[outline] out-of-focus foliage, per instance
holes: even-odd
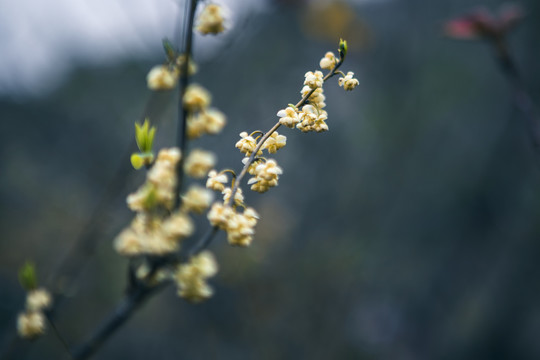
[[[539,359],[538,334],[540,330],[540,184],[539,159],[530,144],[523,118],[512,108],[512,93],[485,43],[451,41],[443,37],[442,23],[475,5],[467,0],[432,1],[410,0],[327,4],[328,17],[313,3],[291,6],[284,2],[271,14],[240,25],[235,31],[253,33],[234,42],[214,60],[199,65],[196,81],[207,84],[216,104],[229,118],[223,135],[200,140],[201,145],[219,154],[219,168],[238,168],[242,165],[234,144],[241,130],[265,129],[276,121],[275,112],[298,99],[305,71],[316,69],[320,57],[342,37],[350,43],[346,65],[361,82],[351,94],[331,82],[326,87],[330,132],[318,136],[286,131],[288,151],[275,157],[284,171],[279,186],[267,195],[248,193],[246,203],[255,205],[261,216],[252,247],[242,250],[228,247],[222,233],[212,247],[221,269],[212,282],[216,294],[209,302],[195,306],[179,302],[171,289],[151,300],[103,349],[97,359],[131,358],[332,359]],[[26,259],[34,258],[43,283],[79,235],[116,170],[122,165],[129,174],[123,191],[113,198],[98,231],[96,252],[58,317],[58,326],[70,343],[80,340],[116,303],[126,282],[126,261],[113,253],[112,238],[131,220],[124,197],[144,181],[129,165],[133,122],[148,117],[159,127],[153,149],[172,144],[177,95],[172,93],[149,94],[144,77],[157,58],[94,68],[79,68],[61,88],[41,99],[0,99],[0,110],[5,135],[0,144],[0,229],[0,339],[14,328],[16,313],[23,308],[25,294],[17,283],[17,270]],[[522,2],[527,16],[509,37],[510,46],[534,100],[540,104],[540,24],[540,3],[532,0]],[[59,358],[63,350],[52,334],[31,346],[26,359]],[[502,1],[488,0],[482,3],[496,10]]]

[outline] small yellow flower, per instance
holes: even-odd
[[[322,86],[321,88],[318,88],[312,92],[308,99],[310,104],[320,109],[324,108],[326,106],[325,99],[326,99],[324,93]],[[301,91],[302,97],[304,97],[313,90],[308,86],[304,86]]]
[[[201,113],[194,114],[190,113],[187,119],[187,135],[190,140],[196,139],[207,133],[206,132],[206,122],[203,114]]]
[[[354,89],[355,87],[359,85],[359,81],[355,78],[353,78],[354,74],[353,72],[348,72],[346,76],[344,77],[340,77],[338,81],[339,86],[342,86],[345,90],[350,91]]]
[[[278,134],[277,130],[271,134],[271,135],[265,142],[262,147],[267,150],[270,154],[274,154],[275,153],[286,145],[286,136]]]
[[[279,111],[278,110],[277,116],[280,117],[279,123],[290,128],[294,128],[300,121],[297,111],[297,110],[290,106],[286,108]]]
[[[194,230],[194,226],[193,222],[189,216],[181,212],[176,212],[172,214],[164,221],[161,229],[165,236],[176,239],[180,239],[185,238],[193,234]]]
[[[192,302],[200,302],[212,296],[213,292],[212,288],[207,284],[206,280],[211,277],[215,276],[218,270],[217,262],[211,252],[207,251],[204,251],[199,254],[192,257],[188,263],[178,266],[175,276],[175,280],[178,287],[178,295]]]
[[[260,159],[256,159],[249,165],[248,169],[248,173],[251,175],[256,175],[256,168],[258,164],[264,161],[265,160],[258,158]],[[242,159],[242,163],[245,165],[248,163],[249,159],[249,157],[246,157]]]
[[[19,314],[17,320],[17,330],[19,335],[24,338],[30,339],[35,338],[45,333],[46,326],[46,322],[44,314],[40,311],[27,311],[27,312]]]
[[[278,185],[279,175],[282,175],[282,170],[277,164],[275,160],[271,159],[263,163],[258,164],[256,168],[256,176],[252,178],[248,181],[248,185],[252,185],[251,189],[260,193],[266,192],[270,187],[274,187]]]
[[[121,232],[114,240],[114,248],[120,255],[125,256],[134,256],[139,255],[143,253],[143,246],[141,242],[141,236],[135,231],[130,227],[128,227]]]
[[[187,88],[183,98],[183,103],[185,107],[188,111],[193,112],[200,111],[208,107],[211,101],[211,95],[206,89],[201,86],[197,84],[190,84]]]
[[[213,190],[218,191],[223,191],[225,187],[225,185],[228,181],[227,175],[223,173],[219,173],[215,170],[211,170],[208,174],[208,179],[206,183],[206,187]]]
[[[203,121],[205,126],[205,131],[209,134],[213,135],[218,134],[222,130],[226,123],[226,116],[220,111],[216,109],[210,108],[203,111],[201,115]]]
[[[304,85],[308,86],[312,89],[316,89],[322,87],[323,83],[323,75],[321,71],[317,71],[313,72],[310,71],[305,74],[305,78]]]
[[[187,157],[184,165],[186,173],[191,177],[199,179],[205,177],[209,170],[213,168],[216,162],[216,156],[211,152],[198,149],[193,149]]]
[[[187,121],[187,130],[189,139],[195,139],[200,137],[205,134],[209,134],[214,135],[218,134],[222,130],[226,123],[226,116],[220,111],[216,109],[212,108],[204,108],[196,114],[190,114]]]
[[[243,213],[234,213],[234,215],[229,218],[226,229],[228,242],[232,245],[245,247],[250,245],[253,239],[253,235],[255,234],[254,227],[254,219],[256,225],[256,219],[249,215],[247,216]]]
[[[194,61],[190,57],[188,64],[188,74],[189,76],[194,75],[197,71],[198,70],[197,66]],[[177,69],[181,72],[183,68],[186,60],[186,58],[185,54],[184,54],[177,56],[176,63]]]
[[[243,204],[244,200],[244,196],[243,195],[242,190],[239,186],[236,191],[234,197],[234,204],[239,205]],[[224,202],[224,203],[228,203],[231,197],[232,190],[229,186],[222,191]]]
[[[320,66],[322,69],[331,70],[335,67],[336,62],[336,58],[333,52],[327,52],[324,57],[320,60]]]
[[[239,134],[242,139],[238,141],[235,145],[235,147],[239,149],[242,153],[246,154],[246,156],[250,156],[251,154],[255,149],[257,145],[257,143],[255,139],[250,135],[249,136],[247,132],[242,132]],[[262,154],[261,150],[258,155]]]
[[[212,226],[216,226],[223,230],[227,229],[227,224],[230,218],[234,213],[232,207],[224,205],[223,203],[215,202],[212,206],[207,216],[209,221]]]
[[[223,32],[225,29],[225,24],[224,13],[223,8],[216,4],[208,4],[203,10],[197,20],[196,28],[200,33],[204,35],[209,34],[217,34]]]
[[[27,295],[26,302],[26,308],[30,311],[40,311],[49,308],[52,304],[52,298],[50,294],[46,289],[41,288],[30,291]]]
[[[169,90],[173,89],[176,85],[178,78],[178,72],[175,67],[172,71],[167,65],[158,65],[153,67],[150,71],[147,76],[147,85],[150,90]]]
[[[192,185],[188,190],[185,195],[182,196],[182,209],[185,211],[190,211],[195,213],[200,214],[209,207],[212,202],[213,198],[213,193],[209,190],[201,187],[197,185]]]
[[[260,218],[259,214],[253,208],[249,207],[245,209],[243,213],[244,217],[247,219],[251,227],[254,227],[257,223]]]
[[[311,105],[306,105],[302,108],[302,112],[300,114],[301,122],[296,127],[303,132],[315,131],[320,132],[328,130],[328,126],[325,121],[327,120],[327,112],[323,110],[320,110],[315,107]]]

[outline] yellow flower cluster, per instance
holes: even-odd
[[[308,86],[309,88],[314,89],[321,88],[323,84],[324,81],[322,72],[317,70],[318,71],[312,72],[310,71],[305,74],[305,78],[304,85]]]
[[[257,223],[259,216],[253,208],[247,207],[244,203],[244,196],[241,188],[237,188],[234,195],[234,198],[231,202],[232,190],[234,186],[234,172],[230,170],[224,170],[218,173],[215,169],[209,172],[206,187],[216,191],[220,191],[223,195],[223,202],[215,202],[208,213],[207,216],[211,225],[217,227],[226,232],[228,241],[231,245],[242,246],[247,246],[251,244],[255,232],[254,228]],[[228,180],[226,172],[233,173],[233,179],[231,187],[225,186]],[[244,211],[238,212],[240,208]]]
[[[253,239],[255,225],[256,226],[259,216],[255,210],[249,207],[244,209],[244,210],[241,214],[231,207],[221,203],[216,202],[212,206],[208,214],[208,219],[213,226],[216,226],[222,230],[226,231],[229,244],[239,246],[249,246]]]
[[[173,212],[175,188],[177,183],[175,170],[181,156],[180,151],[176,148],[161,150],[152,168],[148,171],[146,183],[138,189],[138,191],[128,196],[127,201],[129,208],[137,213],[132,223],[117,236],[114,242],[114,247],[121,255],[132,256],[144,254],[159,255],[167,254],[178,250],[180,246],[180,241],[193,233],[194,229],[193,223],[187,212],[194,209],[188,208]]]
[[[185,62],[186,57],[180,54],[172,64],[157,65],[152,68],[147,75],[146,79],[148,88],[155,91],[166,90],[170,90],[176,87],[180,74]],[[190,58],[188,65],[188,75],[194,74],[197,70],[197,67]]]
[[[225,185],[228,181],[227,175],[223,173],[224,172],[219,173],[215,170],[211,170],[208,174],[208,179],[206,183],[206,187],[212,190],[217,191],[222,191],[225,189]]]
[[[196,185],[192,185],[188,190],[185,195],[182,196],[182,209],[185,211],[190,211],[199,214],[203,213],[210,205],[213,200],[213,193],[200,186]]]
[[[346,76],[340,78],[338,82],[339,86],[342,86],[345,90],[350,91],[354,89],[355,87],[359,85],[359,81],[357,79],[353,78],[354,74],[353,72],[348,72]]]
[[[307,99],[308,104],[302,107],[301,111],[299,111],[294,107],[290,106],[277,112],[277,116],[280,117],[280,123],[290,128],[296,127],[303,132],[308,132],[312,131],[321,132],[329,130],[326,121],[328,116],[326,111],[322,109],[326,107],[325,98],[322,87],[318,87],[314,89],[307,85],[301,89],[302,98],[310,94]]]
[[[270,159],[259,163],[256,165],[252,175],[255,176],[248,180],[248,185],[251,185],[251,190],[261,193],[263,193],[269,190],[269,188],[274,187],[278,185],[279,175],[283,174],[282,173],[282,169],[277,165],[276,160]]]
[[[337,62],[338,61],[333,52],[327,52],[323,58],[321,59],[319,64],[322,69],[328,70],[332,70],[335,66]]]
[[[237,206],[242,206],[244,201],[244,197],[241,188],[238,188],[234,196],[234,205]],[[231,197],[232,192],[232,188],[227,187],[222,191],[224,203],[228,203]]]
[[[202,11],[197,19],[197,23],[196,28],[200,33],[204,35],[209,34],[218,34],[225,31],[225,16],[224,11],[222,7],[216,4],[208,4]]]
[[[192,302],[199,302],[212,296],[214,290],[207,284],[206,279],[215,275],[218,271],[218,267],[214,257],[210,251],[204,251],[199,254],[192,257],[188,263],[180,265],[178,267],[175,274],[175,281],[178,287],[178,295]]]
[[[176,85],[178,80],[179,74],[178,68],[174,67],[171,68],[167,65],[158,65],[153,67],[150,71],[147,76],[147,85],[149,89],[154,90],[168,90],[173,89]]]
[[[224,114],[215,108],[210,108],[211,100],[211,95],[206,89],[196,83],[188,86],[184,95],[183,100],[184,107],[188,110],[187,129],[187,134],[189,139],[195,139],[200,137],[205,134],[209,134],[214,135],[220,132],[226,124],[226,118]]]
[[[190,176],[194,178],[200,179],[205,177],[208,172],[213,168],[216,162],[216,156],[211,152],[199,149],[193,149],[188,156],[185,162],[184,167],[186,173]]]
[[[236,149],[237,148],[243,153],[247,156],[250,156],[251,154],[255,149],[257,145],[257,141],[256,140],[252,135],[248,135],[248,133],[244,131],[239,134],[241,138],[235,145]],[[262,155],[262,151],[258,151],[257,155]]]
[[[276,131],[275,130],[265,142],[262,147],[262,149],[266,149],[270,154],[275,154],[279,149],[283,148],[286,144],[286,140],[287,140],[286,136],[282,135],[281,135]]]
[[[329,128],[326,122],[328,118],[327,112],[323,110],[326,106],[325,100],[326,100],[323,89],[324,78],[322,72],[318,71],[310,71],[305,74],[304,86],[300,92],[303,98],[307,98],[305,103],[300,110],[291,105],[284,109],[279,110],[277,114],[280,124],[291,128],[295,127],[303,132],[312,132],[310,131],[321,132],[328,131]],[[338,84],[348,91],[353,90],[359,83],[357,79],[353,78],[354,73],[350,72],[346,75],[340,72],[335,72],[344,75],[339,79]],[[320,68],[328,70],[333,70],[339,62],[333,52],[327,52],[324,57],[320,60]]]
[[[133,211],[139,212],[143,211],[147,211],[157,206],[161,206],[171,211],[174,201],[174,193],[177,182],[176,179],[176,166],[181,157],[179,148],[173,148],[169,149],[164,149],[160,151],[154,164],[147,174],[147,182],[134,193],[130,194],[127,198],[128,207]]]
[[[259,151],[257,152],[257,156],[262,155],[262,150],[266,150],[270,153],[273,154],[286,145],[286,137],[283,135],[281,135],[275,131],[270,136],[264,143],[261,147]],[[260,136],[256,138],[253,137],[254,132],[250,135],[244,131],[239,134],[241,138],[235,145],[242,153],[249,157],[253,152],[257,146],[257,142]],[[260,133],[259,131],[254,133]]]
[[[28,292],[26,300],[26,311],[18,315],[17,322],[17,328],[18,334],[22,337],[30,339],[37,337],[43,334],[46,328],[46,319],[43,311],[51,307],[52,303],[52,298],[48,291],[42,288],[40,289],[35,289]]]

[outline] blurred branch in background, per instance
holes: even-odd
[[[507,35],[517,25],[521,22],[525,15],[523,9],[517,5],[502,5],[497,15],[493,14],[485,8],[480,8],[466,15],[454,19],[447,22],[445,26],[445,33],[452,38],[463,40],[469,40],[478,39],[485,40],[493,46],[495,52],[495,56],[502,72],[508,80],[512,88],[514,105],[521,112],[525,119],[529,130],[529,135],[534,146],[538,156],[540,156],[540,119],[536,110],[531,96],[524,82],[510,49],[507,39]]]

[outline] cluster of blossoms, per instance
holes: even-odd
[[[211,94],[201,86],[196,84],[193,84],[187,87],[183,100],[184,106],[188,111],[187,128],[187,134],[189,139],[195,139],[200,137],[205,134],[209,134],[213,135],[218,134],[222,130],[226,123],[226,118],[224,114],[218,110],[210,107],[211,101]]]
[[[255,233],[254,228],[259,220],[259,216],[253,208],[245,206],[243,212],[238,212],[236,207],[232,207],[224,203],[215,202],[208,213],[209,222],[213,225],[226,232],[229,244],[242,247],[249,246],[253,240],[253,236]]]
[[[225,186],[228,182],[227,172],[231,172],[235,176],[233,170],[224,170],[218,173],[215,169],[209,172],[206,187],[212,190],[221,192],[223,196],[223,202],[215,202],[212,206],[207,216],[211,225],[220,229],[226,232],[229,244],[239,246],[247,246],[251,244],[255,232],[254,229],[257,223],[259,216],[253,208],[247,207],[244,202],[244,197],[241,188],[237,188],[233,199],[231,199],[234,183],[234,177],[230,187]],[[238,209],[244,209],[240,213]]]
[[[199,302],[212,296],[213,292],[212,288],[207,284],[206,279],[215,275],[218,271],[218,267],[214,257],[209,251],[204,251],[199,254],[192,257],[188,263],[178,266],[174,275],[175,280],[178,286],[178,292],[179,296],[187,299],[192,302]]]
[[[301,102],[303,105],[300,111],[296,106],[291,104],[286,108],[278,111],[277,116],[280,118],[279,123],[290,128],[296,128],[304,132],[322,132],[330,130],[327,124],[328,115],[324,108],[326,107],[325,98],[323,91],[323,86],[325,79],[321,71],[317,70],[313,72],[310,71],[305,74],[304,86],[300,92],[305,101]],[[341,61],[332,52],[327,52],[321,60],[319,64],[321,69],[328,70],[333,74],[336,67]],[[346,75],[340,72],[342,76],[337,83],[347,91],[353,90],[359,84],[358,80],[353,77],[354,73],[349,71]]]
[[[315,131],[320,132],[328,130],[325,98],[322,87],[327,78],[336,74],[342,74],[338,84],[346,90],[351,90],[358,85],[358,80],[354,79],[352,71],[346,74],[336,71],[341,64],[346,52],[346,43],[342,41],[340,45],[340,59],[336,58],[332,52],[328,52],[320,62],[321,69],[331,70],[326,78],[320,70],[305,73],[304,86],[301,91],[302,99],[297,106],[291,104],[278,112],[279,122],[266,134],[258,130],[251,133],[241,131],[240,138],[234,146],[246,157],[242,160],[244,167],[241,176],[248,172],[252,177],[247,181],[253,191],[263,193],[278,185],[279,177],[283,172],[275,160],[263,157],[263,151],[273,154],[286,145],[286,137],[275,130],[281,125],[291,128],[297,128],[303,132]],[[208,219],[213,226],[226,231],[229,243],[234,245],[247,246],[252,242],[255,226],[259,218],[254,209],[245,206],[241,189],[234,185],[236,174],[230,170],[217,171],[213,170],[208,173],[207,188],[217,191],[221,191],[224,196],[223,203],[219,202],[214,203],[208,214]],[[230,187],[225,187],[228,182],[226,172],[230,172],[234,175]],[[238,212],[237,208],[243,208],[243,212]],[[234,190],[234,199],[231,198]]]
[[[136,139],[140,152],[132,155],[131,161],[136,170],[144,166],[149,169],[145,184],[127,198],[128,207],[136,213],[133,222],[117,236],[114,242],[115,249],[123,256],[165,256],[179,251],[182,240],[194,233],[194,224],[189,214],[202,214],[213,202],[213,193],[209,190],[193,184],[181,197],[181,201],[176,196],[178,187],[177,170],[183,154],[176,148],[160,150],[155,162],[152,150],[155,128],[146,119],[143,125],[136,124]],[[227,122],[224,114],[211,106],[211,94],[200,85],[192,84],[185,89],[181,103],[188,114],[186,126],[188,139],[194,139],[206,134],[218,134]],[[193,301],[204,299],[211,295],[211,291],[204,280],[216,273],[217,267],[213,258],[208,252],[191,257],[189,264],[178,266],[176,274],[168,273],[178,284],[179,295]],[[150,90],[169,90],[175,87],[184,68],[188,68],[186,76],[195,73],[197,69],[194,63],[184,55],[179,55],[168,42],[164,41],[164,45],[168,59],[166,64],[156,66],[147,74],[147,84]],[[196,179],[204,178],[215,165],[217,159],[213,153],[200,149],[193,149],[187,156],[183,163],[184,174]],[[225,31],[224,12],[220,6],[209,3],[201,12],[197,21],[196,29],[203,34],[216,34]],[[153,274],[147,263],[143,263],[136,272],[137,278],[149,281],[164,277],[162,273]],[[151,273],[153,278],[147,279]]]
[[[176,148],[160,150],[152,168],[148,171],[146,182],[136,192],[129,195],[127,199],[128,207],[137,213],[130,226],[122,231],[115,240],[114,244],[116,251],[125,256],[150,255],[165,255],[179,250],[181,240],[191,235],[194,230],[193,222],[187,213],[193,208],[189,208],[173,211],[175,201],[174,196],[177,183],[175,169],[181,157],[180,151]]]
[[[252,163],[248,165],[250,157],[257,147],[257,141],[261,136],[253,139],[253,136],[256,132],[249,135],[245,132],[240,133],[241,140],[236,143],[237,148],[247,156],[242,161],[248,168],[248,173],[254,176],[248,182],[252,190],[262,193],[267,191],[271,187],[277,186],[279,177],[282,173],[282,170],[273,159],[266,159],[259,156],[263,155],[263,150],[267,150],[269,154],[273,154],[286,145],[286,137],[275,131],[266,139],[257,152],[257,156]]]
[[[343,61],[347,43],[341,42],[339,59],[329,51],[320,62],[321,68],[331,71],[325,76],[320,70],[306,72],[302,92],[302,100],[296,105],[291,104],[278,112],[279,122],[267,133],[258,130],[251,133],[241,132],[235,147],[245,156],[243,160],[244,168],[238,177],[233,170],[227,169],[219,171],[215,169],[216,157],[211,152],[193,148],[183,163],[183,171],[196,180],[207,176],[206,189],[193,184],[179,199],[175,199],[177,186],[176,171],[182,155],[177,148],[160,151],[154,164],[149,164],[153,157],[144,158],[143,154],[152,154],[151,146],[155,130],[145,123],[138,130],[138,144],[145,161],[138,161],[149,168],[146,183],[128,198],[128,206],[137,213],[131,225],[115,239],[115,247],[120,254],[127,256],[145,255],[162,256],[179,251],[181,240],[194,233],[194,226],[189,214],[201,214],[210,207],[207,217],[212,227],[225,231],[229,244],[237,246],[249,246],[252,242],[259,216],[255,210],[245,204],[242,190],[238,185],[245,174],[252,175],[247,183],[253,191],[263,193],[278,185],[279,177],[283,172],[276,160],[264,157],[264,152],[274,154],[286,145],[287,138],[275,130],[281,125],[307,132],[320,132],[328,130],[325,97],[322,84],[330,77],[340,73],[339,85],[350,91],[359,84],[350,71],[347,75],[337,70]],[[212,295],[212,290],[206,281],[217,273],[217,265],[211,253],[205,251],[191,256],[187,263],[177,265],[174,271],[166,275],[176,282],[180,296],[194,302],[204,300]],[[206,134],[215,134],[221,131],[225,124],[225,116],[218,111],[210,108],[211,94],[200,85],[192,84],[186,88],[181,104],[188,114],[186,126],[188,139],[194,139]],[[204,33],[222,32],[223,22],[219,7],[211,4],[204,9],[198,21],[198,30]],[[213,197],[211,190],[221,192],[223,200],[212,203]],[[151,271],[146,267],[136,274],[144,279]],[[229,172],[232,176],[229,182]]]
[[[146,79],[148,88],[155,91],[164,90],[170,90],[176,87],[179,78],[186,61],[186,57],[183,55],[175,56],[172,60],[170,59],[166,64],[154,66],[149,72]],[[193,75],[197,70],[196,64],[190,59],[188,62],[188,75]]]
[[[38,288],[29,291],[27,295],[25,312],[19,314],[17,321],[17,331],[21,337],[32,339],[41,335],[45,332],[46,326],[46,318],[43,311],[51,307],[52,303],[52,298],[48,291],[42,288]]]
[[[204,35],[209,34],[218,34],[226,30],[225,21],[225,13],[224,9],[220,6],[216,4],[208,4],[202,11],[199,16],[197,20],[196,28],[200,33]]]
[[[177,184],[176,168],[181,158],[180,152],[177,148],[161,149],[156,160],[148,172],[146,182],[134,193],[129,195],[127,199],[128,207],[137,213],[130,226],[123,230],[117,237],[114,242],[115,249],[123,256],[161,256],[178,252],[180,248],[181,241],[194,233],[194,224],[189,214],[201,214],[210,206],[213,200],[213,193],[201,186],[193,185],[181,196],[182,201],[179,209],[175,209],[175,192]],[[186,271],[181,264],[176,275],[171,274],[167,277],[175,279],[180,289],[180,295],[190,300],[205,298],[204,294],[210,294],[207,287],[200,277],[205,278],[212,276],[214,272]],[[185,174],[197,178],[205,177],[208,172],[215,162],[215,156],[210,152],[194,148],[187,157],[184,163]],[[137,273],[139,279],[144,279],[149,273],[148,267],[144,263]],[[156,277],[163,279],[168,278],[162,273],[156,273]],[[189,280],[190,275],[195,279]],[[152,281],[156,278],[146,280]]]

